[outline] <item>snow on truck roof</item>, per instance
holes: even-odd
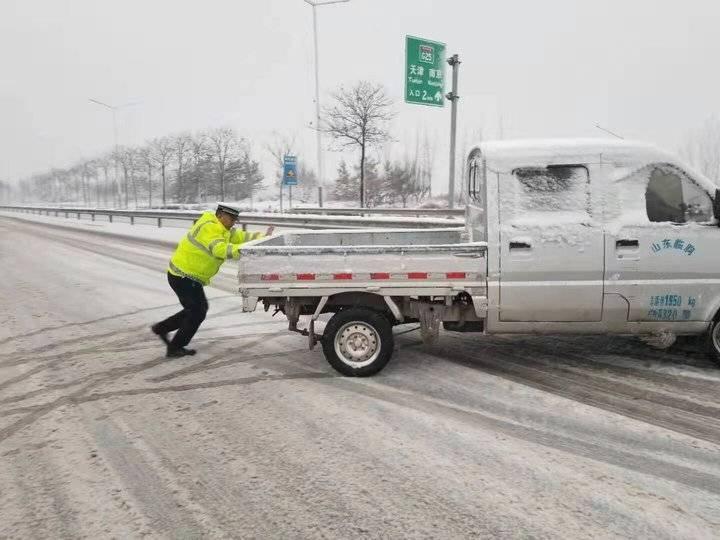
[[[474,151],[480,150],[491,168],[497,168],[564,163],[568,164],[572,163],[579,164],[606,161],[629,166],[656,163],[667,163],[677,166],[688,173],[710,192],[714,193],[717,186],[711,180],[670,154],[650,143],[629,140],[594,138],[578,139],[527,139],[492,141],[483,142],[476,146]]]
[[[479,144],[482,154],[489,160],[507,160],[532,158],[552,160],[554,159],[581,158],[605,156],[611,159],[617,157],[632,157],[636,159],[646,157],[669,159],[668,155],[653,145],[648,143],[615,139],[538,139],[489,141]]]

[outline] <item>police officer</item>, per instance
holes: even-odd
[[[218,271],[225,260],[240,258],[240,244],[273,234],[273,227],[268,228],[266,235],[258,232],[253,233],[232,229],[239,216],[239,210],[223,204],[219,204],[215,213],[208,211],[195,221],[185,237],[181,239],[170,261],[167,275],[170,286],[178,297],[183,309],[165,320],[153,325],[151,329],[167,346],[167,358],[173,358],[196,354],[195,350],[186,348],[206,316],[208,304],[203,288]],[[176,334],[170,340],[169,333],[176,330]]]

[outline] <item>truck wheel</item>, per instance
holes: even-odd
[[[711,325],[706,337],[706,351],[713,361],[720,365],[720,318],[716,318]]]
[[[371,376],[381,371],[391,358],[394,346],[392,326],[387,317],[380,313],[364,308],[350,308],[338,312],[330,319],[325,328],[322,341],[323,351],[327,360],[334,369],[346,376],[363,377]]]

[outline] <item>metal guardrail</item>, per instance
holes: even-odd
[[[271,226],[293,228],[328,229],[402,228],[442,228],[462,226],[462,222],[455,220],[432,218],[421,218],[343,216],[291,214],[241,213],[237,222],[245,230],[248,225]],[[83,216],[90,216],[93,221],[99,216],[107,216],[111,223],[115,217],[126,217],[132,225],[137,218],[157,220],[158,227],[162,227],[163,220],[177,220],[194,221],[202,214],[198,211],[173,211],[131,210],[33,206],[18,206],[0,205],[0,209],[32,214],[62,216],[68,218],[74,215],[78,220]]]
[[[302,214],[335,215],[356,215],[360,216],[369,215],[385,215],[412,216],[416,217],[429,216],[441,218],[446,217],[462,217],[465,213],[465,209],[459,209],[403,208],[329,208],[310,207],[306,208],[293,208],[293,213]]]

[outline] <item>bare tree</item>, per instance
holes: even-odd
[[[185,196],[185,190],[183,184],[183,171],[192,147],[193,143],[191,135],[187,133],[183,133],[175,136],[172,139],[173,151],[176,162],[176,187],[175,191],[177,196]]]
[[[152,200],[153,188],[153,170],[155,162],[155,154],[151,145],[147,145],[137,150],[138,158],[139,160],[146,171],[147,180],[148,202],[148,208],[152,208],[153,204]]]
[[[340,149],[355,148],[360,151],[360,163],[359,167],[360,183],[360,206],[365,207],[366,198],[365,187],[365,163],[368,149],[386,142],[391,138],[388,128],[388,123],[395,116],[391,109],[392,101],[387,96],[383,85],[376,85],[366,81],[360,81],[351,88],[347,89],[341,86],[332,96],[335,102],[331,107],[325,108],[324,113],[324,124],[319,128],[331,136],[336,144]]]
[[[72,187],[71,190],[75,194],[72,198],[78,202],[86,202],[86,195],[84,187],[84,179],[81,164],[75,164],[67,170],[68,176],[68,180]],[[34,186],[33,192],[37,190],[37,183],[35,178],[32,179]]]
[[[701,172],[716,183],[720,185],[720,119],[716,116],[712,116],[705,121],[702,127],[693,131],[688,135],[680,153],[683,157]]]
[[[217,176],[219,184],[219,192],[220,200],[224,200],[225,196],[225,184],[227,167],[230,161],[236,158],[239,149],[241,145],[237,135],[232,128],[218,128],[212,130],[208,133],[208,137],[211,153],[216,169]]]
[[[409,200],[413,197],[417,197],[417,192],[423,188],[417,181],[417,161],[406,157],[403,161],[392,161],[388,159],[385,163],[384,172],[384,186],[389,198],[393,199],[398,198],[405,209]]]
[[[115,183],[117,190],[117,195],[118,207],[128,207],[128,196],[129,192],[128,185],[128,177],[126,174],[121,176],[121,171],[123,168],[123,159],[124,147],[118,147],[111,153],[114,164],[115,174]]]
[[[53,168],[50,172],[50,174],[53,179],[55,198],[56,201],[61,202],[68,200],[69,194],[68,194],[70,187],[70,175],[66,169]]]
[[[312,201],[317,192],[318,184],[317,176],[314,170],[301,161],[299,166],[298,175],[298,183],[299,185],[298,196],[301,201]]]
[[[191,148],[192,152],[192,157],[193,169],[192,180],[195,190],[195,200],[199,202],[201,201],[205,202],[207,191],[207,183],[208,179],[202,173],[203,168],[202,165],[211,161],[209,140],[205,132],[200,132],[193,136]]]
[[[83,183],[86,185],[87,201],[85,202],[90,202],[90,198],[91,180],[95,179],[95,198],[96,206],[100,206],[100,192],[99,177],[96,163],[93,159],[88,161],[83,161],[81,165],[81,173],[84,179]]]
[[[174,141],[167,137],[162,137],[153,140],[150,144],[152,158],[159,169],[161,174],[161,192],[162,206],[166,207],[166,190],[167,168],[174,154]]]
[[[122,169],[124,184],[125,207],[129,207],[129,190],[131,184],[132,186],[135,206],[137,209],[138,203],[138,199],[137,180],[136,176],[138,161],[138,152],[136,149],[127,147],[120,147],[117,152],[117,159]]]
[[[108,195],[114,191],[114,186],[111,185],[109,178],[109,172],[112,165],[112,161],[111,156],[107,155],[99,158],[95,160],[96,167],[103,172],[104,185],[102,190],[103,194],[103,202],[107,207],[108,201]]]
[[[418,192],[419,196],[417,202],[419,203],[421,198],[428,196],[432,197],[432,181],[436,158],[437,142],[435,138],[431,141],[430,137],[425,130],[423,141],[421,145],[421,155],[419,167],[419,175],[418,180],[421,187]]]

